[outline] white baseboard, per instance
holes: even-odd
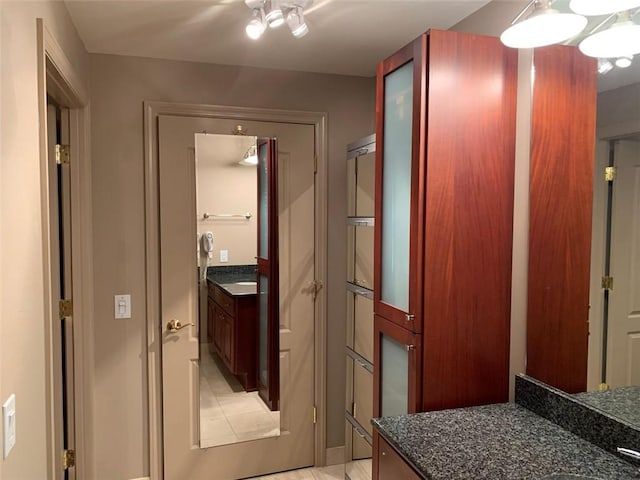
[[[129,480],[150,480],[150,477],[141,477],[137,478],[133,478]]]
[[[345,460],[345,446],[340,446],[338,447],[326,448],[326,465],[329,466],[333,465],[344,464]]]

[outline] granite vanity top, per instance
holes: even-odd
[[[438,480],[507,480],[542,479],[553,474],[582,475],[604,480],[640,479],[639,469],[521,406],[513,403],[500,404],[381,418],[371,420],[378,431],[425,479]]]
[[[256,279],[257,281],[257,274],[256,265],[242,265],[238,266],[216,266],[207,268],[207,282],[217,285],[223,289],[229,294],[233,296],[255,295],[257,290]]]
[[[579,400],[631,424],[640,427],[640,386],[632,386],[630,387],[621,387],[603,392],[591,392],[575,394],[574,396]]]

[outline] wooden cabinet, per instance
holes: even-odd
[[[379,480],[421,480],[423,477],[417,474],[414,469],[410,466],[405,461],[389,443],[376,431],[374,434],[374,459],[373,478]]]
[[[257,332],[256,295],[230,295],[217,284],[208,283],[208,330],[210,334],[210,342],[213,346],[214,351],[228,369],[239,381],[247,391],[257,389]]]
[[[376,319],[374,370],[375,394],[374,414],[387,414],[383,399],[386,380],[401,381],[406,405],[400,410],[392,387],[388,389],[395,414],[508,401],[508,393],[513,200],[514,182],[517,51],[503,46],[497,38],[446,31],[431,30],[379,64],[377,76],[376,216],[374,259],[374,310]]]

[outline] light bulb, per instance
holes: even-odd
[[[599,74],[605,75],[606,74],[613,69],[613,64],[607,59],[600,58],[599,60],[598,58],[598,70]]]
[[[633,57],[631,56],[622,56],[624,57],[617,58],[615,61],[615,65],[620,68],[627,68],[631,66]]]
[[[579,34],[588,23],[585,17],[571,13],[562,13],[549,7],[547,2],[535,3],[533,13],[527,18],[514,24],[502,33],[500,39],[506,46],[514,48],[534,48],[562,42]]]
[[[260,39],[266,28],[266,26],[262,17],[262,12],[258,9],[254,9],[252,15],[251,19],[247,25],[245,30],[248,37],[254,40]]]

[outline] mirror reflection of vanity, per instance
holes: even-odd
[[[640,83],[636,77],[619,88],[599,92],[596,137],[584,137],[582,141],[596,148],[587,158],[595,158],[594,165],[585,165],[585,148],[578,137],[567,137],[562,155],[541,155],[534,145],[544,137],[532,138],[532,162],[527,333],[527,375],[574,395],[575,399],[640,430]],[[572,109],[557,122],[581,123],[581,110],[590,104],[588,96],[581,102],[574,96]],[[545,168],[546,182],[535,184],[543,177],[536,170],[536,161]],[[536,83],[543,75],[543,67],[536,66]],[[540,89],[533,88],[534,104]]]

